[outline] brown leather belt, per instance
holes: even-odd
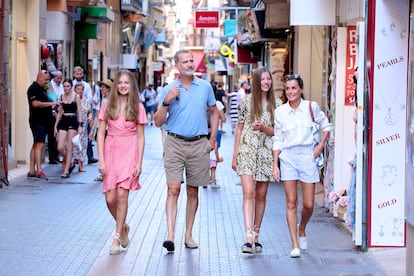
[[[179,135],[174,133],[168,132],[167,133],[168,135],[185,141],[188,142],[196,141],[201,139],[207,137],[207,135],[199,135],[190,137],[184,136]]]

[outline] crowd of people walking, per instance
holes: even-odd
[[[48,70],[41,70],[27,92],[29,107],[29,122],[33,135],[33,144],[30,154],[30,167],[26,177],[48,179],[41,167],[42,155],[46,137],[52,135],[53,139],[48,141],[51,153],[48,160],[52,165],[62,161],[62,178],[68,178],[77,164],[79,173],[86,171],[84,162],[91,164],[98,162],[99,177],[108,210],[115,223],[113,241],[109,250],[110,255],[119,254],[128,247],[130,226],[127,222],[129,192],[141,189],[139,178],[141,174],[145,143],[144,127],[155,125],[163,130],[164,162],[167,190],[165,207],[167,230],[167,236],[162,246],[170,253],[175,251],[175,227],[178,208],[177,203],[184,182],[187,196],[184,246],[193,250],[199,247],[192,234],[194,221],[197,213],[199,187],[221,187],[217,184],[218,164],[223,161],[220,155],[221,136],[225,133],[223,125],[226,121],[225,112],[230,117],[231,131],[234,136],[234,146],[231,166],[240,178],[243,195],[241,206],[244,220],[245,240],[241,248],[242,253],[261,253],[266,243],[258,240],[265,210],[269,182],[274,180],[283,182],[286,200],[286,219],[292,242],[291,258],[300,257],[301,251],[307,250],[306,227],[312,215],[314,204],[315,183],[320,181],[315,159],[320,155],[332,129],[331,124],[316,102],[311,102],[303,99],[304,84],[299,74],[287,75],[283,97],[275,96],[271,72],[263,66],[252,71],[251,83],[244,81],[238,87],[236,83],[229,94],[222,83],[210,83],[194,75],[195,68],[193,55],[190,50],[178,50],[174,57],[175,66],[179,74],[171,83],[159,87],[156,92],[150,83],[144,91],[139,91],[137,79],[131,71],[121,70],[113,81],[109,79],[98,82],[94,89],[85,81],[83,69],[77,65],[73,71],[73,79],[62,79],[62,72],[55,72],[52,81]],[[302,204],[300,220],[298,220],[298,184],[302,188]],[[313,125],[318,125],[320,133],[318,145],[314,146]],[[96,138],[98,159],[93,157],[92,142]]]

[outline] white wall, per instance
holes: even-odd
[[[10,66],[11,64],[11,92],[12,132],[11,141],[13,156],[18,163],[29,163],[29,155],[31,146],[33,142],[32,134],[28,124],[29,110],[27,95],[27,89],[36,78],[37,73],[40,68],[40,27],[42,19],[40,16],[40,7],[45,7],[45,0],[34,0],[32,1],[18,0],[13,2],[12,20],[11,24],[12,28],[11,53]],[[17,33],[25,34],[27,38],[26,42],[17,41]]]
[[[335,143],[334,154],[335,158],[334,163],[334,189],[336,190],[344,188],[349,189],[351,178],[351,167],[347,162],[354,158],[355,151],[354,128],[355,124],[353,120],[353,115],[355,110],[355,106],[345,106],[345,83],[346,55],[346,41],[347,29],[341,26],[338,30],[337,57],[336,84],[335,99],[335,114],[333,123],[334,127],[334,133]]]

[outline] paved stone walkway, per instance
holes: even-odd
[[[186,196],[184,184],[179,201],[175,242],[176,248],[175,253],[169,255],[161,245],[167,234],[165,212],[166,186],[163,166],[160,130],[150,125],[146,129],[146,143],[143,173],[141,178],[142,190],[130,194],[128,220],[131,227],[129,249],[116,256],[109,256],[109,250],[114,224],[107,210],[101,188],[101,183],[93,180],[98,176],[97,165],[86,165],[87,173],[79,173],[76,169],[68,179],[60,179],[61,169],[59,165],[45,165],[45,170],[49,177],[48,181],[27,179],[23,176],[13,175],[10,186],[0,190],[0,275],[233,275],[387,275],[378,262],[370,253],[363,253],[354,247],[349,233],[343,224],[325,212],[324,208],[317,206],[307,230],[309,250],[297,259],[289,258],[291,244],[285,220],[285,204],[283,186],[279,183],[270,183],[265,215],[259,238],[264,247],[261,254],[241,254],[241,246],[244,242],[244,231],[241,205],[242,193],[239,179],[231,168],[234,136],[228,131],[223,137],[220,152],[225,161],[219,164],[217,171],[220,189],[199,189],[200,204],[195,223],[193,237],[200,245],[199,249],[191,250],[184,247],[184,229]],[[317,198],[323,193],[319,184]]]

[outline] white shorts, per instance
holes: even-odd
[[[308,146],[296,146],[291,148],[283,149],[279,155],[280,165],[281,179],[282,181],[291,180],[299,180],[305,183],[315,183],[320,181],[318,168],[317,168],[315,160],[313,156],[313,146],[312,145]]]

